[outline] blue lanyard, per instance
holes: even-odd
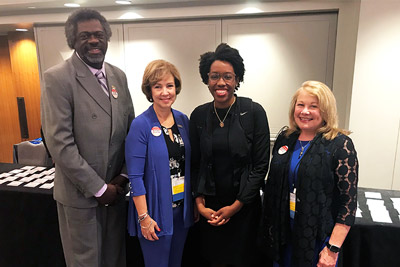
[[[296,187],[297,178],[297,174],[300,162],[302,158],[306,152],[309,146],[311,141],[302,141],[303,145],[301,144],[299,140],[297,140],[295,146],[294,150],[292,154],[290,164],[288,177],[289,181],[290,192],[293,192]]]

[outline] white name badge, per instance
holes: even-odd
[[[296,193],[294,192],[295,193],[290,193],[290,218],[294,219],[295,215],[296,198]]]
[[[180,177],[176,177],[172,178],[172,190],[173,200],[175,203],[175,201],[183,199],[184,193],[184,176],[178,176]]]

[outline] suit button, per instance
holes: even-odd
[[[97,115],[96,114],[92,114],[92,119],[97,119]]]
[[[113,167],[112,166],[111,163],[108,167],[109,168]]]

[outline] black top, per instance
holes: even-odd
[[[202,256],[210,262],[237,265],[250,265],[255,258],[257,230],[261,212],[260,188],[263,184],[268,169],[269,153],[269,131],[267,118],[264,109],[258,104],[247,98],[237,97],[224,122],[224,127],[220,127],[220,122],[215,114],[213,101],[198,107],[192,112],[190,123],[190,133],[192,153],[191,162],[192,185],[195,197],[202,195],[205,199],[206,207],[217,211],[221,208],[232,204],[237,199],[244,204],[241,210],[231,217],[226,224],[216,227],[209,224],[205,218],[201,216],[199,223]],[[229,109],[217,109],[218,115],[222,120]],[[210,240],[218,240],[218,242],[210,242]]]
[[[335,222],[351,226],[354,222],[357,205],[358,164],[357,155],[352,141],[348,136],[340,134],[332,140],[326,140],[320,133],[311,141],[309,147],[302,157],[298,169],[296,187],[296,212],[293,232],[291,231],[289,221],[289,191],[288,176],[290,161],[299,133],[293,133],[287,138],[284,131],[278,137],[274,145],[264,200],[264,238],[270,254],[276,262],[281,258],[285,245],[291,237],[293,241],[293,252],[292,265],[297,266],[312,266],[314,252],[316,241],[323,240],[332,233]]]
[[[169,155],[169,163],[170,169],[171,181],[185,175],[185,152],[183,140],[180,134],[176,123],[170,128],[168,128],[161,126],[162,128]],[[174,140],[172,141],[169,135],[169,129],[172,131],[173,138]],[[182,200],[178,200],[179,204],[183,201]]]
[[[224,122],[225,126],[219,130],[219,121],[216,117],[214,110],[213,102],[207,103],[198,107],[192,112],[190,120],[190,136],[192,152],[191,165],[192,184],[193,188],[194,196],[202,195],[215,196],[218,189],[214,171],[218,167],[218,171],[222,173],[230,168],[235,195],[235,199],[240,200],[243,204],[251,203],[259,194],[259,190],[263,184],[268,169],[269,157],[270,141],[268,121],[264,110],[260,104],[251,101],[251,99],[241,97],[237,97],[236,102],[233,106]],[[228,157],[230,162],[224,163],[222,157]],[[224,164],[223,169],[214,164]],[[222,109],[219,115],[224,115]]]
[[[231,112],[229,113],[226,118],[224,122],[224,127],[220,127],[220,122],[216,116],[213,117],[212,126],[213,131],[212,140],[212,149],[213,157],[212,161],[213,167],[213,174],[215,178],[216,191],[216,195],[219,196],[219,200],[225,205],[230,205],[236,200],[236,196],[237,192],[235,192],[233,184],[233,165],[232,161],[228,152],[229,151],[228,134],[230,123]],[[229,108],[223,109],[216,109],[220,118],[224,118]]]

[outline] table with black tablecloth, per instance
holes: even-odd
[[[22,185],[13,187],[6,184],[0,184],[0,267],[7,267],[21,266],[26,267],[35,266],[64,267],[65,263],[58,228],[56,204],[52,196],[52,189],[28,188]],[[342,260],[345,267],[369,266],[378,267],[400,267],[400,258],[397,254],[400,247],[400,226],[399,213],[393,206],[391,198],[396,197],[400,198],[400,192],[396,191],[359,188],[358,201],[362,217],[357,217],[355,225],[351,229],[342,249]],[[372,220],[365,194],[367,192],[380,192],[384,203],[388,210],[392,223],[379,223]],[[198,243],[198,233],[196,225],[189,233],[183,260],[183,267],[203,266],[200,255],[196,255]],[[127,236],[127,267],[138,267],[144,266],[139,244],[136,238]],[[0,174],[6,172],[23,167],[22,165],[0,163]]]
[[[58,226],[57,209],[55,200],[53,198],[53,190],[36,187],[32,188],[24,187],[25,183],[18,186],[9,186],[5,183],[0,185],[0,267],[65,267],[65,263]],[[127,236],[127,267],[142,267],[144,266],[139,244],[137,238]],[[0,163],[0,174],[24,167],[23,165],[14,164]]]
[[[362,217],[357,217],[355,224],[351,229],[343,245],[343,266],[348,267],[358,266],[367,267],[400,267],[400,255],[396,254],[400,252],[400,227],[399,212],[394,207],[391,198],[400,198],[400,191],[358,188],[358,203]],[[381,198],[384,202],[385,207],[389,213],[392,223],[381,223],[373,221],[370,210],[367,204],[366,192],[376,192],[381,194]]]
[[[65,266],[64,260],[58,227],[56,204],[52,196],[52,189],[29,188],[19,186],[13,187],[2,184],[0,187],[0,266],[4,267],[13,266]],[[7,172],[22,167],[22,165],[0,163],[0,173]]]

